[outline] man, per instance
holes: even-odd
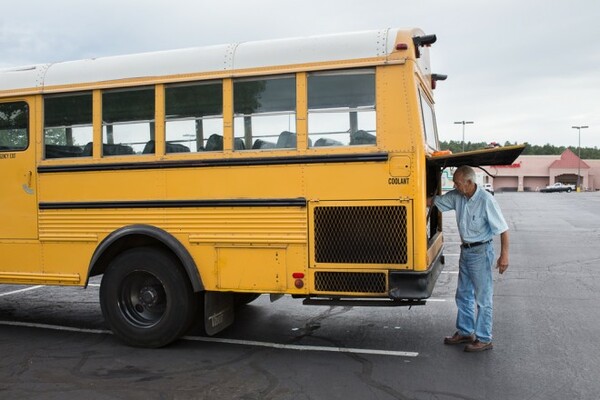
[[[465,352],[477,352],[492,349],[493,287],[492,265],[495,257],[492,241],[493,236],[500,235],[501,241],[501,248],[496,267],[502,275],[508,267],[508,253],[509,247],[508,226],[494,197],[475,183],[475,172],[470,166],[460,166],[455,172],[453,178],[455,189],[443,195],[427,199],[428,206],[434,205],[441,211],[455,210],[458,228],[462,243],[459,264],[458,284],[455,298],[458,310],[456,322],[457,333],[445,338],[444,343],[450,345],[466,343]]]

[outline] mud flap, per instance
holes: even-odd
[[[234,320],[234,307],[233,294],[230,293],[205,291],[204,296],[204,325],[206,334],[212,336],[218,333],[232,324]]]

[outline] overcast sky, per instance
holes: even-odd
[[[449,75],[448,81],[439,83],[435,92],[438,127],[440,140],[462,140],[462,126],[453,122],[465,120],[475,122],[465,128],[465,141],[510,142],[577,146],[578,134],[572,125],[589,125],[581,133],[581,147],[600,147],[600,0],[333,0],[222,0],[216,1],[186,0],[155,1],[151,0],[30,0],[11,3],[0,15],[0,67],[8,67],[150,51],[239,42],[394,27],[419,27],[427,33],[435,33],[439,39],[430,52],[433,72]]]

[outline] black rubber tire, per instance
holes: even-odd
[[[196,300],[189,280],[177,259],[171,253],[150,247],[140,247],[125,251],[112,260],[103,276],[100,289],[100,301],[102,312],[106,321],[115,335],[126,343],[133,346],[155,348],[165,346],[176,340],[187,332],[194,318],[197,308]]]

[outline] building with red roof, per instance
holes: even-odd
[[[483,183],[492,182],[495,191],[536,191],[546,186],[559,182],[576,185],[578,181],[577,176],[579,175],[579,180],[582,190],[591,191],[600,190],[600,160],[581,160],[571,149],[566,149],[560,156],[552,155],[526,155],[518,157],[512,165],[506,166],[487,167],[486,169],[493,177],[483,175]]]

